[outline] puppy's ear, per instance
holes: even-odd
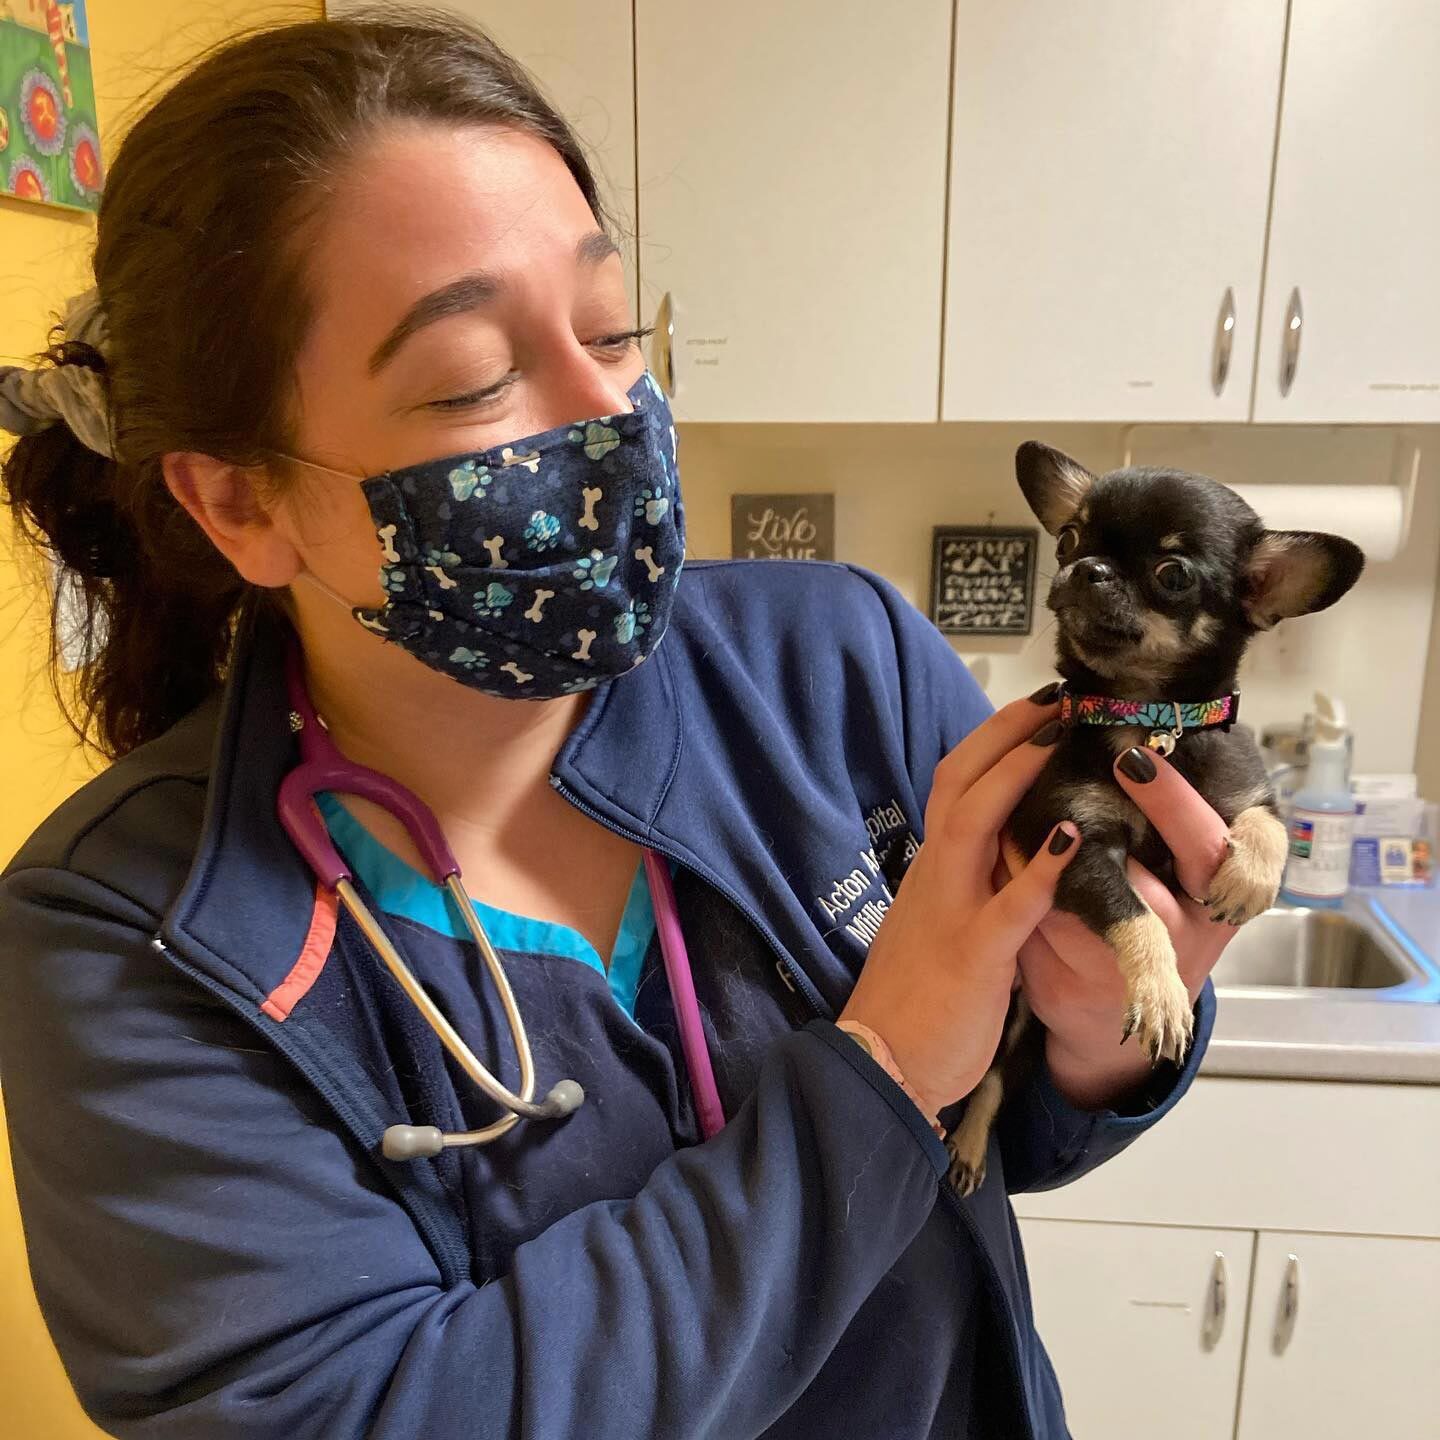
[[[1257,629],[1267,630],[1283,619],[1322,610],[1339,600],[1356,582],[1364,566],[1364,553],[1348,539],[1323,533],[1296,531],[1265,531],[1253,547],[1247,566],[1246,614]]]
[[[1017,478],[1028,504],[1047,531],[1053,535],[1069,521],[1094,483],[1095,477],[1075,460],[1039,442],[1029,441],[1020,446],[1016,455]]]

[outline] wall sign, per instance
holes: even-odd
[[[26,200],[88,210],[98,210],[102,172],[85,0],[0,0],[0,193]]]
[[[930,618],[943,633],[959,635],[1029,635],[1032,627],[1038,530],[983,527],[935,527],[933,539]]]
[[[732,495],[732,557],[834,560],[834,497],[832,493]]]

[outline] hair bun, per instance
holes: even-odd
[[[87,447],[64,424],[53,424],[18,439],[4,469],[8,499],[24,531],[37,538],[62,566],[83,575],[109,580],[131,571],[137,560],[133,534],[115,505],[107,472],[113,463]]]

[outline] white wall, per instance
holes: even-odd
[[[1013,476],[1013,451],[1024,438],[1041,438],[1098,470],[1118,465],[1129,448],[1137,463],[1177,463],[1238,484],[1283,480],[1308,483],[1390,483],[1402,432],[1378,427],[1169,427],[944,425],[904,426],[693,425],[681,426],[680,449],[692,555],[702,558],[729,554],[729,497],[732,493],[834,491],[837,556],[878,570],[923,608],[929,588],[930,528],[947,523],[1033,524]],[[1417,762],[1417,739],[1440,556],[1440,431],[1417,431],[1424,454],[1409,541],[1394,561],[1370,564],[1353,592],[1330,612],[1289,622],[1255,641],[1242,674],[1243,713],[1256,726],[1301,716],[1315,687],[1331,688],[1349,706],[1356,732],[1357,765],[1368,770],[1411,769]],[[1030,692],[1053,674],[1053,636],[1043,602],[1050,553],[1043,548],[1035,633],[1024,639],[963,639],[955,642],[996,703]],[[1434,776],[1440,768],[1433,736],[1420,759]]]

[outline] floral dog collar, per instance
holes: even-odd
[[[1097,695],[1072,695],[1068,691],[1061,694],[1060,722],[1066,726],[1078,724],[1109,726],[1131,725],[1152,727],[1152,732],[1144,744],[1163,755],[1172,753],[1178,740],[1185,731],[1216,728],[1228,731],[1238,717],[1239,691],[1215,699],[1191,702],[1127,700]]]

